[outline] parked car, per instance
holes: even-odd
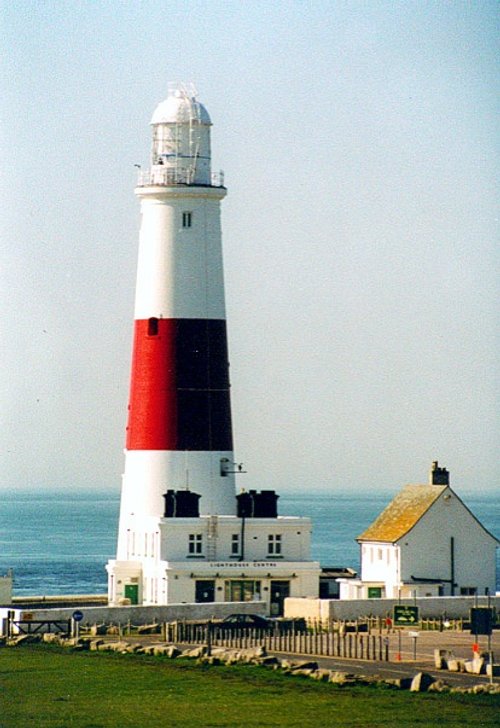
[[[272,631],[274,627],[272,622],[265,617],[254,614],[232,614],[220,621],[216,626],[225,630],[232,629],[242,629],[246,630],[253,629],[258,629],[268,631]]]
[[[225,631],[234,630],[246,630],[255,629],[264,631],[274,634],[283,634],[292,632],[301,633],[306,631],[306,624],[304,619],[267,618],[263,616],[254,614],[232,614],[225,618],[220,622],[215,623],[217,627]]]

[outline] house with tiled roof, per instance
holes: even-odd
[[[450,487],[448,470],[439,467],[437,460],[432,465],[428,484],[405,486],[367,529],[357,538],[361,551],[361,579],[340,581],[340,598],[389,598],[423,596],[453,596],[495,593],[496,577],[496,549],[499,542],[478,520]]]

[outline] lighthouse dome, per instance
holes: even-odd
[[[158,105],[153,115],[151,122],[152,125],[163,124],[181,124],[192,123],[204,125],[211,125],[211,119],[206,109],[196,98],[183,88],[178,88],[169,89],[169,94],[166,99]]]

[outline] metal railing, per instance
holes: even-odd
[[[137,187],[154,186],[189,185],[195,186],[200,186],[200,183],[193,180],[193,175],[192,170],[184,168],[169,167],[139,170]],[[222,170],[218,173],[212,173],[210,186],[215,187],[224,187],[224,174]]]

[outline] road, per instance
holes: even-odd
[[[468,687],[490,681],[486,675],[472,675],[468,673],[459,673],[436,669],[434,661],[434,649],[442,649],[450,651],[459,659],[471,659],[473,655],[472,647],[475,642],[475,637],[466,632],[436,631],[413,632],[419,634],[415,641],[410,635],[410,630],[401,630],[399,634],[392,632],[388,636],[390,662],[335,658],[319,656],[288,654],[273,652],[280,657],[285,657],[293,661],[314,659],[323,669],[337,670],[354,674],[379,675],[384,678],[398,678],[411,676],[421,671],[431,674],[435,679],[440,679],[453,687],[457,686]],[[500,631],[495,631],[491,639],[491,648],[494,655],[500,656]],[[481,652],[486,652],[488,647],[488,637],[480,636],[478,642]],[[495,682],[500,682],[499,678],[495,678]]]
[[[383,678],[395,679],[412,676],[419,672],[429,673],[436,679],[440,679],[453,687],[459,686],[466,687],[489,682],[487,675],[474,675],[467,673],[458,673],[436,669],[434,661],[434,649],[441,649],[450,651],[459,659],[471,659],[473,655],[472,647],[475,642],[475,637],[467,632],[443,631],[419,631],[415,642],[410,630],[402,629],[398,632],[393,631],[388,635],[384,632],[389,641],[389,662],[374,660],[348,659],[315,655],[268,651],[271,654],[294,661],[304,660],[309,661],[314,660],[321,668],[362,675],[377,675]],[[161,639],[160,635],[128,636],[124,635],[123,640],[143,645],[157,642]],[[496,630],[491,637],[491,651],[500,658],[500,631]],[[488,650],[488,638],[481,636],[478,641],[481,653]],[[186,649],[188,644],[178,644],[179,649]],[[500,678],[495,678],[496,683],[500,682]]]

